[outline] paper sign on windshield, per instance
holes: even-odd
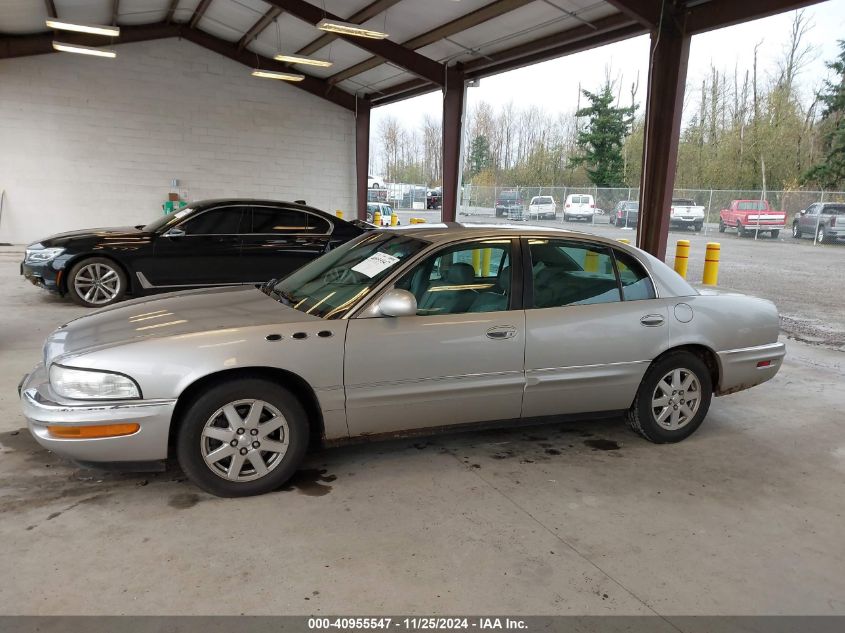
[[[362,274],[370,278],[389,268],[401,260],[391,255],[384,253],[376,253],[351,268],[351,270]]]

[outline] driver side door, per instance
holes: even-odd
[[[490,420],[519,419],[521,411],[524,382],[525,313],[522,308],[521,271],[518,240],[507,239],[469,241],[440,248],[419,262],[392,286],[412,292],[417,297],[418,315],[401,317],[361,316],[350,320],[347,335],[344,374],[348,426],[351,436],[386,433],[419,428],[447,426]]]

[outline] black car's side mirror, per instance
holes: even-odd
[[[173,238],[185,236],[185,232],[182,228],[174,227],[165,232],[163,235],[164,237]]]
[[[807,211],[806,209],[803,209],[799,211],[799,215],[805,215]]]

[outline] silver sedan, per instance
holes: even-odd
[[[776,306],[762,299],[712,291],[697,291],[662,262],[633,247],[589,234],[528,226],[432,225],[370,232],[312,262],[281,281],[255,286],[180,292],[111,306],[61,326],[45,342],[42,361],[21,383],[22,406],[33,436],[46,448],[90,466],[114,461],[129,469],[148,469],[174,453],[193,483],[221,497],[252,495],[276,489],[293,475],[311,441],[335,442],[351,438],[557,416],[624,415],[632,429],[655,443],[677,442],[694,433],[706,416],[712,398],[758,385],[776,375],[784,355]]]

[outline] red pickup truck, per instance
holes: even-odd
[[[743,237],[759,233],[768,232],[772,238],[778,237],[780,230],[785,229],[786,213],[782,211],[773,210],[767,200],[733,200],[728,208],[720,211],[719,232],[724,232],[730,228],[736,228],[738,234]]]

